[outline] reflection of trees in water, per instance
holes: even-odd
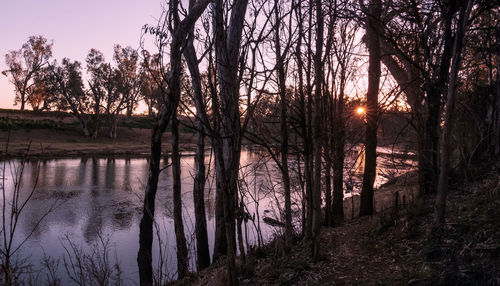
[[[130,158],[126,158],[124,162],[124,172],[122,178],[123,176],[123,185],[121,189],[127,191],[131,191],[132,189],[130,178],[131,176],[131,162]]]
[[[54,177],[54,186],[63,186],[66,184],[66,180],[68,177],[67,175],[66,164],[64,161],[60,161],[57,163],[56,164],[53,177]]]
[[[105,178],[105,191],[108,192],[113,192],[115,188],[115,179],[116,181],[115,172],[116,167],[115,164],[115,159],[113,158],[108,158],[107,161],[106,165]]]
[[[99,198],[101,194],[101,187],[99,183],[100,178],[99,165],[99,160],[96,158],[92,158],[92,167],[91,186],[89,196],[88,216],[84,229],[83,234],[84,238],[87,243],[92,242],[97,238],[97,234],[102,231],[104,212],[106,212],[106,208],[101,207]]]

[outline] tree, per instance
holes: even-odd
[[[451,141],[451,137],[454,121],[454,113],[456,98],[457,79],[460,66],[461,56],[470,13],[473,5],[474,0],[469,0],[465,3],[463,3],[460,9],[458,21],[458,27],[455,34],[452,61],[451,69],[449,77],[449,83],[447,93],[447,98],[443,132],[441,143],[441,156],[439,180],[435,206],[436,220],[439,224],[443,225],[445,221],[446,199],[448,184],[448,173],[450,157]]]
[[[200,271],[206,268],[210,265],[210,257],[205,208],[205,198],[204,194],[205,190],[205,146],[206,130],[212,130],[206,107],[206,95],[202,89],[202,79],[199,69],[198,60],[193,42],[194,40],[194,32],[192,29],[185,49],[183,53],[191,78],[191,85],[193,90],[193,94],[192,98],[196,109],[195,118],[195,125],[197,136],[197,141],[195,159],[195,172],[193,186],[193,195],[195,214],[196,257],[197,270]],[[194,0],[190,0],[189,4],[190,10],[194,5]]]
[[[126,115],[130,117],[136,108],[139,101],[140,89],[138,71],[138,54],[136,50],[129,46],[123,48],[119,45],[114,45],[114,58],[117,68],[117,80],[118,90],[121,94],[123,107],[126,111]]]
[[[165,73],[161,74],[161,81],[167,81],[168,87],[163,94],[163,104],[161,109],[156,118],[155,124],[152,131],[151,142],[151,156],[149,164],[149,171],[144,200],[143,212],[143,216],[140,223],[139,244],[138,258],[139,274],[141,285],[153,285],[152,253],[153,231],[153,223],[155,207],[155,201],[158,183],[158,177],[160,173],[161,150],[162,136],[172,116],[177,108],[180,96],[180,78],[182,69],[181,56],[182,50],[180,48],[184,46],[188,34],[209,3],[207,0],[200,0],[181,21],[178,9],[179,1],[174,1],[170,3],[169,10],[169,14],[174,21],[173,28],[170,32],[172,36],[170,43],[170,72],[167,78]],[[160,51],[167,46],[166,31],[153,29],[153,34],[155,34],[160,41]],[[170,18],[166,17],[163,19],[165,22],[164,28]]]
[[[331,223],[338,226],[344,219],[343,205],[344,197],[344,187],[343,189],[346,133],[346,110],[345,105],[347,100],[346,91],[346,87],[349,81],[353,78],[353,74],[356,69],[355,55],[353,56],[357,44],[356,37],[359,25],[357,25],[356,21],[350,17],[345,17],[344,19],[340,19],[336,25],[336,37],[333,43],[333,50],[335,61],[338,66],[330,69],[337,70],[337,77],[333,79],[336,82],[331,84],[337,87],[334,92],[334,95],[331,114],[333,115],[331,130],[331,134],[333,134],[332,142],[333,152],[333,184],[332,207],[332,213]],[[349,1],[340,8],[349,11]]]
[[[382,33],[381,22],[380,18],[381,14],[382,5],[380,0],[371,0],[368,9],[366,17],[366,31],[367,43],[369,54],[368,83],[366,117],[365,156],[365,168],[363,176],[363,181],[361,195],[360,216],[373,214],[373,196],[373,187],[376,174],[376,160],[377,134],[379,110],[378,109],[378,95],[381,72],[381,65],[380,61],[381,55],[379,38]]]
[[[15,97],[14,104],[20,103],[20,109],[21,111],[25,109],[25,104],[31,102],[37,107],[40,100],[39,98],[30,99],[31,95],[35,97],[40,96],[40,90],[34,87],[36,74],[40,72],[43,67],[47,65],[48,61],[52,55],[52,43],[48,43],[47,39],[41,36],[31,36],[21,49],[15,51],[11,51],[5,55],[5,59],[8,70],[1,72],[6,76],[10,76],[10,80],[14,86],[16,95]],[[39,84],[37,88],[41,88]]]
[[[322,59],[324,32],[324,18],[321,0],[316,0],[310,5],[315,7],[316,11],[316,50],[314,56],[314,81],[315,85],[314,100],[314,115],[312,125],[313,125],[314,153],[314,180],[312,194],[312,256],[315,261],[319,260],[320,250],[320,243],[319,239],[321,223],[321,201],[321,180],[322,144],[321,140],[322,126],[322,111],[321,106],[323,82],[323,63]]]
[[[101,121],[101,108],[107,117],[110,115],[110,111],[117,94],[117,74],[110,64],[105,62],[104,56],[101,52],[94,49],[91,49],[86,59],[87,65],[87,72],[91,74],[88,83],[90,89],[89,92],[92,106],[94,130],[92,135],[93,139],[97,137]]]
[[[281,161],[278,165],[281,172],[283,183],[285,206],[285,240],[288,248],[291,244],[293,237],[293,230],[291,208],[291,198],[290,177],[288,163],[289,136],[288,135],[288,121],[287,117],[288,111],[287,94],[286,83],[285,58],[291,46],[292,37],[291,16],[290,12],[287,40],[282,53],[282,47],[280,34],[281,32],[280,22],[284,20],[281,14],[280,4],[278,0],[275,0],[274,5],[274,14],[275,18],[274,29],[274,42],[276,62],[276,69],[278,85],[278,90],[280,102],[280,130],[281,135],[280,142],[280,149]],[[294,0],[290,6],[294,7]]]
[[[61,66],[56,63],[50,65],[50,74],[47,78],[47,82],[49,87],[50,92],[58,98],[57,103],[57,108],[60,110],[69,110],[72,115],[76,118],[79,123],[83,133],[86,136],[91,136],[92,133],[90,124],[91,120],[89,112],[91,108],[90,100],[85,91],[81,71],[81,64],[76,61],[73,62],[65,57],[62,61]]]
[[[216,171],[220,179],[223,197],[221,198],[223,202],[225,233],[228,244],[228,254],[227,259],[230,285],[236,285],[235,248],[235,204],[237,196],[237,186],[242,135],[241,131],[239,105],[239,88],[238,71],[240,55],[241,39],[248,0],[235,0],[232,6],[229,22],[227,28],[224,22],[225,13],[223,0],[216,0],[213,8],[216,63],[217,76],[220,100],[212,98],[212,104],[220,105],[215,116],[220,119],[216,121],[219,134],[214,141],[215,153],[217,162]]]
[[[154,110],[159,110],[161,105],[161,90],[165,90],[167,86],[159,86],[167,84],[163,81],[158,81],[161,79],[160,72],[161,68],[159,66],[160,63],[159,54],[152,55],[146,50],[142,50],[142,61],[139,70],[139,87],[140,97],[144,101],[148,108],[148,115],[152,118],[154,114]]]

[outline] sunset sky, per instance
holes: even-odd
[[[53,57],[59,61],[64,57],[83,62],[90,48],[96,48],[104,53],[108,62],[112,60],[113,45],[118,44],[125,46],[129,45],[135,48],[139,46],[141,27],[145,24],[154,24],[161,11],[161,0],[19,0],[0,0],[0,71],[6,70],[5,55],[8,51],[19,49],[31,35],[41,35],[48,39],[53,41]],[[7,78],[0,74],[0,108],[19,108],[13,106],[14,94],[14,88]]]

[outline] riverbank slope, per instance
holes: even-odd
[[[105,129],[100,130],[98,138],[93,139],[83,135],[76,120],[67,113],[59,112],[39,112],[10,110],[0,109],[0,156],[4,155],[11,158],[19,157],[24,155],[29,145],[29,156],[50,158],[59,157],[88,156],[144,156],[150,153],[150,145],[151,129],[153,125],[153,119],[145,116],[136,116],[130,117],[120,116],[118,122],[117,139],[108,138]],[[193,150],[196,138],[194,132],[185,127],[181,127],[181,148],[185,150]],[[171,149],[170,132],[165,132],[163,143],[163,149],[167,152]],[[6,150],[7,142],[9,143]]]
[[[500,224],[498,220],[500,216],[500,165],[497,166],[472,183],[463,182],[451,184],[452,189],[448,198],[447,224],[442,235],[438,235],[433,227],[433,196],[419,199],[405,207],[387,210],[372,217],[364,217],[346,221],[344,225],[333,228],[323,228],[321,232],[322,260],[315,262],[310,259],[310,248],[307,242],[300,242],[294,246],[289,254],[285,256],[279,239],[263,248],[253,251],[248,255],[246,264],[239,263],[240,274],[239,279],[242,285],[500,285]],[[226,278],[225,267],[223,262],[174,285],[224,285]]]

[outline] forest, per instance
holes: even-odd
[[[119,120],[137,117],[141,108],[148,123],[146,170],[135,190],[141,200],[137,230],[136,283],[143,285],[329,285],[334,283],[397,285],[500,285],[498,205],[500,201],[500,1],[483,0],[310,0],[225,0],[169,0],[162,4],[157,23],[143,25],[140,48],[114,46],[113,61],[108,61],[98,49],[90,50],[83,63],[66,58],[59,62],[51,57],[54,43],[41,36],[33,36],[19,49],[4,55],[8,69],[2,72],[12,84],[21,111],[30,110],[38,114],[62,113],[78,123],[79,135],[95,141],[99,137],[120,138]],[[6,285],[19,285],[22,275],[13,255],[25,242],[17,242],[16,226],[37,195],[35,186],[25,194],[21,186],[22,170],[30,162],[28,157],[18,157],[21,168],[10,191],[5,181],[9,158],[3,157],[3,221],[0,241],[1,281]],[[359,260],[371,271],[352,273],[342,268],[343,248],[362,256],[384,257],[395,251],[394,257],[403,257],[402,247],[386,245],[378,249],[378,241],[393,239],[398,246],[402,240],[417,241],[404,252],[422,263],[421,272],[379,280],[377,264]],[[278,210],[276,216],[265,216],[247,206],[249,188],[243,160],[249,148],[266,158],[273,168],[272,195]],[[81,262],[63,261],[70,280],[78,285],[120,285],[128,282],[115,280],[113,267],[89,268],[76,244],[68,240],[65,253]],[[173,229],[175,274],[166,279],[156,260],[162,241],[157,221],[163,211],[157,209],[166,203],[162,193],[171,195]],[[267,240],[257,235],[258,242],[247,239],[248,227],[258,229],[255,220],[274,226],[273,237]],[[387,156],[402,163],[403,173],[390,173],[380,182],[381,160]],[[459,234],[456,211],[473,211],[469,218],[483,220]],[[188,192],[183,166],[187,143],[192,143],[193,160]],[[67,285],[47,266],[47,285]],[[188,217],[194,221],[186,226],[185,192],[193,196]],[[213,223],[207,216],[212,204],[206,191],[214,187]],[[272,271],[272,267],[292,269],[289,279]],[[362,251],[349,246],[358,242],[368,248],[371,240],[376,250]],[[360,166],[359,182],[353,185],[352,165]],[[171,183],[165,187],[160,176],[171,171]],[[34,229],[57,207],[56,203],[36,222]],[[383,190],[387,190],[386,207],[381,209]],[[103,256],[90,255],[98,261],[108,255],[106,247]],[[481,234],[464,243],[473,232]],[[187,132],[191,134],[190,142],[185,141]],[[272,175],[269,169],[259,176]],[[388,156],[380,150],[392,150]],[[308,280],[300,280],[301,272]]]

